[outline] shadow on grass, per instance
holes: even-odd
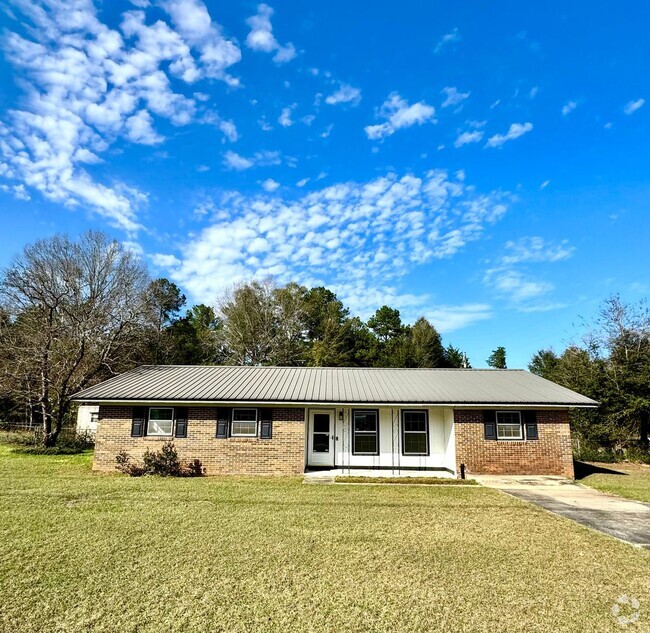
[[[578,480],[585,478],[590,475],[597,474],[620,475],[625,476],[629,475],[626,472],[603,466],[591,463],[578,461],[574,461],[575,479]]]

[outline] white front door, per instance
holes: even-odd
[[[334,410],[310,410],[309,414],[308,443],[308,466],[334,466]]]

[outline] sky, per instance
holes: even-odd
[[[191,302],[215,303],[227,287],[256,278],[328,286],[357,314],[366,319],[383,303],[399,309],[406,323],[424,315],[479,368],[496,346],[506,346],[509,367],[525,367],[536,350],[551,347],[560,352],[613,292],[634,303],[649,293],[650,105],[650,4],[642,2],[521,3],[512,1],[464,2],[271,0],[271,4],[191,0],[65,1],[1,0],[0,5],[0,266],[7,266],[26,244],[62,231],[75,236],[89,229],[104,230],[141,256],[153,274],[176,281]]]

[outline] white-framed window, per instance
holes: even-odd
[[[172,436],[173,427],[174,409],[165,407],[151,407],[149,410],[147,425],[147,436]]]
[[[236,408],[232,411],[231,434],[232,437],[256,437],[257,433],[257,418],[258,410],[254,408]]]
[[[353,413],[353,454],[358,455],[379,455],[379,433],[378,410],[355,410]]]
[[[402,441],[403,451],[403,455],[416,455],[425,456],[429,454],[428,425],[428,410],[404,410],[402,413],[402,430],[403,436]]]
[[[497,433],[497,439],[508,440],[522,440],[523,438],[521,414],[519,411],[496,411]]]

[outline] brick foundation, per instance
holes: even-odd
[[[228,474],[253,475],[294,475],[304,472],[305,425],[305,408],[274,408],[272,414],[273,424],[271,440],[255,438],[238,438],[216,439],[216,407],[188,407],[187,438],[131,437],[132,408],[128,406],[100,406],[99,421],[93,464],[94,470],[115,471],[115,456],[124,449],[135,460],[140,460],[147,449],[158,450],[165,441],[172,440],[182,460],[200,459],[209,475]]]
[[[457,470],[464,462],[467,474],[558,475],[574,478],[571,437],[567,411],[553,410],[537,411],[538,440],[519,441],[507,440],[484,440],[483,412],[479,410],[454,410],[456,458]]]

